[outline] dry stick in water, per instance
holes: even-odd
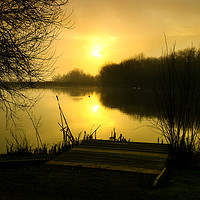
[[[96,132],[100,127],[102,125],[99,125],[90,135],[90,137],[94,136],[92,135],[95,134],[95,141],[96,139]]]
[[[61,123],[62,123],[61,125],[58,123],[61,127],[63,132],[63,138],[66,143],[67,137],[68,136],[72,143],[72,146],[75,142],[74,138],[69,127],[66,119],[60,105],[58,96],[56,95],[57,100],[60,113]],[[64,128],[64,122],[66,126]]]

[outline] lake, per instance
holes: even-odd
[[[156,143],[158,138],[160,136],[156,129],[150,128],[152,120],[156,119],[156,108],[152,90],[144,90],[136,88],[132,89],[116,89],[96,87],[53,87],[55,88],[38,89],[34,89],[27,91],[33,96],[40,94],[41,98],[31,112],[35,116],[36,121],[41,117],[41,123],[39,129],[38,129],[43,143],[46,143],[48,147],[61,141],[62,141],[62,135],[58,122],[60,122],[60,118],[57,100],[56,99],[56,95],[58,95],[62,109],[72,133],[76,136],[82,131],[82,137],[85,130],[88,133],[92,132],[100,125],[101,125],[97,132],[97,139],[109,139],[114,128],[118,138],[121,133],[127,140],[129,139],[136,142],[151,142]],[[34,128],[28,115],[26,112],[18,112],[17,114],[19,119],[15,119],[17,126],[17,131],[14,128],[14,132],[19,132],[21,135],[25,134],[30,145],[37,148],[36,136]],[[12,140],[10,136],[10,130],[6,130],[6,126],[5,113],[1,112],[0,117],[0,126],[1,124],[0,139],[1,143],[0,148],[0,153],[6,153],[6,143]]]

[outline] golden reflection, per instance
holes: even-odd
[[[97,112],[99,108],[99,105],[94,105],[96,106],[93,106],[92,110],[95,112]]]

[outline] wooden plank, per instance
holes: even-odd
[[[168,146],[159,144],[147,143],[126,143],[114,142],[102,140],[98,140],[96,141],[92,140],[84,143],[57,157],[53,160],[48,162],[48,164],[66,165],[73,166],[77,166],[97,168],[126,171],[145,173],[160,174],[162,170],[165,166],[168,155]]]
[[[128,167],[113,165],[100,164],[86,163],[81,163],[77,162],[75,163],[73,162],[59,161],[52,160],[45,164],[54,165],[71,166],[78,167],[82,167],[91,168],[100,169],[113,170],[122,171],[138,173],[153,174],[158,175],[160,174],[162,170],[155,169],[151,169],[138,167],[134,167],[130,166]]]

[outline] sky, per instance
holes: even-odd
[[[56,69],[55,74],[65,74],[77,67],[87,73],[97,75],[102,66],[109,63],[119,63],[124,60],[135,56],[142,53],[147,57],[151,56],[156,57],[162,55],[162,48],[165,47],[164,36],[165,32],[169,48],[173,46],[176,40],[176,48],[177,50],[193,46],[199,47],[200,41],[200,0],[122,0],[69,0],[67,7],[67,14],[72,13],[69,19],[71,23],[75,23],[73,29],[63,29],[55,43],[56,56],[59,56],[55,65]]]

